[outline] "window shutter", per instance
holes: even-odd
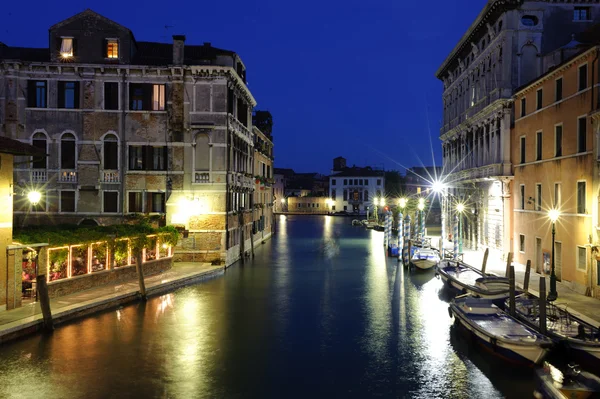
[[[153,211],[153,197],[152,193],[148,193],[147,191],[146,196],[146,208],[144,211],[145,213],[149,213]]]
[[[80,82],[75,82],[74,95],[74,108],[77,109],[81,108],[80,103]]]
[[[148,158],[149,154],[151,157],[151,151],[149,151],[149,147],[147,146],[142,146],[142,170],[147,170],[149,165],[151,165],[151,162],[148,162]]]
[[[163,147],[164,161],[163,166],[163,170],[167,170],[169,169],[168,165],[169,160],[168,156],[169,154],[168,147],[166,146]]]
[[[30,107],[35,107],[36,105],[36,81],[30,79],[27,83],[27,106]]]
[[[102,54],[104,58],[108,58],[108,42],[106,39],[102,39],[101,41],[102,47],[100,55],[101,54]]]
[[[153,85],[151,84],[144,84],[143,87],[143,110],[152,110],[153,92]]]
[[[64,82],[60,81],[58,83],[58,108],[64,108],[65,106],[65,86]]]
[[[77,46],[77,39],[73,38],[72,41],[72,49],[73,57],[77,57],[79,56]]]

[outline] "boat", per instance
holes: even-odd
[[[492,274],[485,274],[480,270],[461,261],[444,259],[439,262],[436,272],[441,278],[447,286],[459,291],[463,294],[467,293],[477,297],[492,299],[503,299],[509,296],[509,280],[505,277],[499,277]]]
[[[567,310],[547,302],[546,307],[546,335],[558,344],[564,345],[567,350],[579,361],[591,366],[600,368],[600,328],[597,327],[581,319],[571,313]],[[539,331],[539,298],[529,294],[521,294],[515,298],[515,317],[529,326]]]
[[[373,227],[373,228],[375,231],[379,231],[381,232],[385,231],[385,227],[383,225],[375,224]]]
[[[449,306],[449,312],[462,327],[471,332],[480,344],[498,356],[510,362],[529,366],[540,363],[544,358],[553,344],[549,338],[539,333],[513,318],[493,304],[492,300],[465,296],[460,298],[456,298]]]
[[[361,220],[355,219],[352,221],[352,225],[354,226],[358,226],[363,225]]]
[[[535,370],[536,388],[533,395],[535,399],[559,399],[582,398],[600,398],[600,378],[594,374],[582,370],[576,365],[570,364],[563,370],[559,369],[548,362],[544,362],[543,366]]]
[[[416,248],[411,258],[411,264],[417,268],[421,270],[428,270],[434,268],[440,261],[440,259],[438,251],[432,248],[422,247],[424,248]]]

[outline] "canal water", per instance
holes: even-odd
[[[385,258],[382,233],[351,226],[351,218],[323,216],[278,216],[275,237],[256,248],[256,258],[244,266],[234,265],[221,277],[165,295],[58,327],[52,335],[36,335],[0,347],[0,398],[7,398],[432,398],[530,398],[534,389],[531,369],[515,369],[481,350],[452,325],[442,283],[431,274],[406,270],[393,258]]]

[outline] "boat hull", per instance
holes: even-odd
[[[509,293],[509,289],[498,289],[492,290],[475,286],[475,281],[472,284],[466,281],[460,279],[460,273],[469,273],[478,277],[486,277],[489,275],[484,275],[481,271],[471,266],[461,262],[441,260],[437,268],[437,272],[446,285],[454,289],[463,294],[467,293],[476,297],[495,300],[499,300],[508,297]],[[450,264],[457,264],[460,271],[462,272],[453,273],[449,272],[455,267]],[[469,280],[477,280],[474,277]]]
[[[541,362],[547,354],[551,345],[547,342],[539,342],[511,341],[492,335],[487,331],[479,326],[471,322],[466,314],[460,310],[458,306],[453,303],[450,307],[451,312],[455,318],[465,330],[469,331],[479,344],[494,354],[512,363],[529,366],[532,366]]]
[[[438,261],[434,260],[424,259],[420,259],[418,260],[414,259],[410,262],[418,269],[423,270],[429,270],[435,267],[438,263]]]

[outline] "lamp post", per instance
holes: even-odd
[[[445,238],[446,232],[446,198],[447,194],[446,185],[441,181],[437,180],[432,183],[432,190],[439,196],[441,204],[441,228],[442,248],[443,246],[443,241],[446,237]]]
[[[460,203],[456,205],[456,209],[459,214],[458,226],[459,232],[458,231],[459,237],[458,236],[459,247],[459,253],[462,253],[462,213],[463,213],[465,209],[464,204]]]
[[[285,211],[284,210],[285,198],[281,198],[280,202],[281,204],[281,212]]]
[[[416,222],[420,222],[419,229],[419,236],[422,240],[423,239],[425,231],[424,230],[425,221],[424,220],[424,213],[423,213],[425,205],[425,199],[423,198],[419,198],[418,203],[418,207],[420,220]]]
[[[550,286],[550,290],[547,296],[547,301],[555,301],[558,296],[556,289],[555,259],[555,223],[558,219],[561,213],[556,209],[552,209],[547,213],[552,223],[552,248],[551,267]]]

